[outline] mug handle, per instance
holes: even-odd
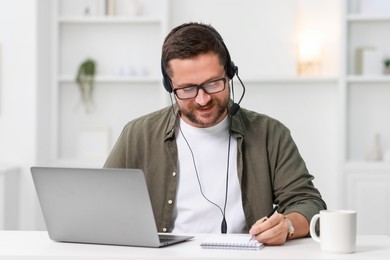
[[[310,223],[310,234],[314,241],[318,242],[319,244],[320,242],[320,238],[316,233],[316,229],[315,231],[316,224],[319,218],[320,218],[320,214],[317,214],[313,216]]]

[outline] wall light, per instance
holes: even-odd
[[[299,76],[317,76],[321,74],[322,49],[322,41],[321,33],[316,30],[302,30],[299,34],[298,39],[297,62],[297,71]]]

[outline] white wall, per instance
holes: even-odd
[[[37,23],[36,1],[30,0],[16,0],[12,1],[0,1],[0,43],[2,46],[3,61],[2,68],[2,83],[1,100],[2,106],[0,118],[0,163],[6,162],[15,165],[19,165],[22,169],[20,179],[21,202],[20,213],[20,227],[24,229],[31,229],[35,227],[34,221],[35,203],[31,178],[29,174],[29,167],[35,163],[36,157],[36,139],[37,87]]]

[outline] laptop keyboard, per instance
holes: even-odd
[[[160,242],[167,242],[175,240],[175,238],[170,235],[159,235]]]

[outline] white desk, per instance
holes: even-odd
[[[322,252],[317,244],[311,238],[307,238],[289,241],[285,245],[272,247],[268,246],[256,251],[230,250],[204,249],[200,248],[200,242],[204,240],[208,235],[195,235],[195,239],[191,241],[159,249],[151,248],[82,244],[62,243],[54,242],[50,240],[47,233],[42,231],[0,231],[0,260],[9,259],[298,259],[302,260],[313,259],[363,259],[367,260],[384,259],[390,259],[390,236],[358,236],[357,243],[357,251],[352,254],[334,254]]]

